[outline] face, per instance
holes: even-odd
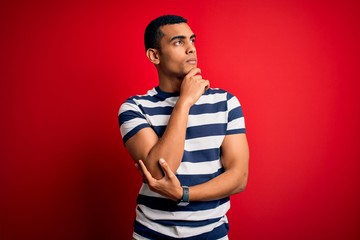
[[[188,24],[184,23],[180,23],[178,24],[173,24],[162,26],[160,29],[164,35],[160,41],[159,62],[158,67],[160,71],[164,74],[170,77],[184,77],[192,68],[197,67],[197,61],[195,44],[195,36]]]

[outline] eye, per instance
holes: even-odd
[[[183,41],[181,40],[177,40],[179,41],[176,41],[175,40],[174,45],[179,46],[183,44]]]
[[[191,39],[191,41],[194,45],[195,41],[195,38]]]

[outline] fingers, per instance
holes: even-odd
[[[203,80],[201,75],[194,75],[196,76],[192,76],[191,75],[190,80],[196,81],[200,81]]]
[[[203,86],[206,91],[209,88],[210,84],[211,83],[207,80],[203,79],[201,75],[193,75],[195,76],[191,76],[189,79],[189,80],[198,84],[200,84],[200,86]]]
[[[202,78],[201,72],[200,68],[192,68],[187,75],[188,78],[194,81],[197,81],[200,82],[204,87],[206,91],[209,87],[210,89],[210,85],[209,81]]]
[[[165,174],[168,178],[170,178],[176,175],[173,172],[170,168],[166,161],[163,159],[161,159],[160,158],[159,163]]]
[[[201,69],[199,68],[192,68],[186,75],[190,77],[190,76],[194,76],[200,74],[201,74]]]
[[[203,82],[202,82],[204,86],[205,90],[209,88],[210,86],[210,82],[207,80],[203,80]]]
[[[140,169],[138,170],[141,170],[143,178],[145,178],[147,182],[150,182],[153,178],[151,174],[147,169],[145,165],[142,160],[139,160],[138,164],[139,163],[138,167],[140,164]]]
[[[144,175],[150,174],[147,169],[145,165],[142,160],[139,160],[138,165],[139,167],[140,165],[140,168]]]
[[[156,186],[159,182],[160,181],[152,177],[151,173],[149,172],[144,163],[142,160],[139,160],[138,163],[135,163],[136,168],[138,169],[144,180],[149,186],[152,190],[156,188]],[[171,169],[167,163],[164,159],[160,159],[159,162],[160,166],[162,169],[165,175],[165,177],[161,179],[172,179],[176,178],[175,174],[174,173]]]
[[[135,166],[143,178],[144,178],[144,174],[139,164],[137,163],[135,163]]]
[[[210,82],[207,80],[202,79],[200,80],[199,81],[200,84],[203,88],[204,92],[208,89],[210,88]]]

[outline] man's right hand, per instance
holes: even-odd
[[[201,70],[198,68],[194,68],[189,71],[189,72],[184,78],[184,79],[181,85],[180,92],[180,96],[178,100],[183,101],[191,106],[196,103],[201,96],[204,92],[204,91],[210,87],[210,84],[208,80],[204,80],[201,75]]]

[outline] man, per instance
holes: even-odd
[[[119,109],[119,122],[123,141],[143,177],[144,182],[138,195],[133,237],[135,239],[228,239],[228,224],[226,213],[230,207],[229,196],[244,190],[247,182],[249,154],[245,131],[244,119],[240,104],[236,97],[221,89],[210,88],[209,81],[202,78],[201,71],[197,66],[197,57],[195,45],[195,35],[187,24],[187,20],[179,16],[165,15],[151,21],[145,31],[145,45],[147,57],[156,67],[160,84],[145,94],[131,97]]]

